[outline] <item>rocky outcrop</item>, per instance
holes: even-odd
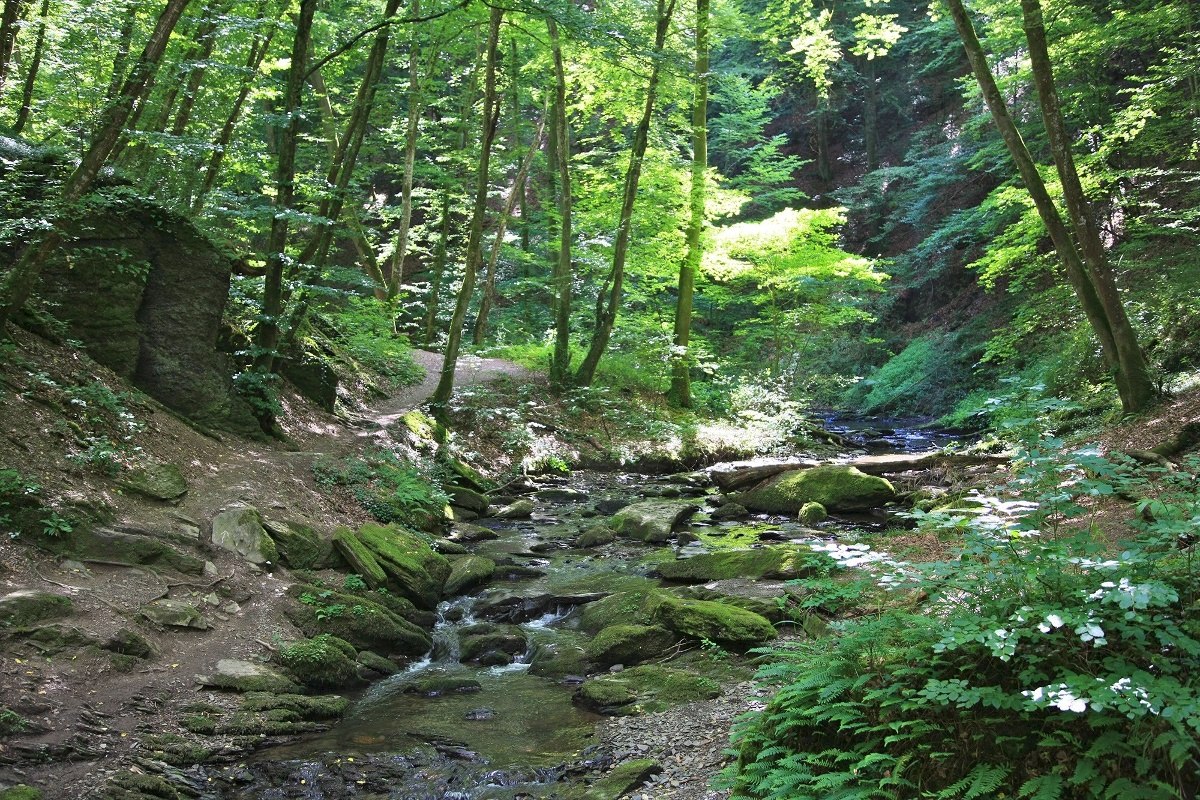
[[[258,565],[273,565],[278,561],[279,557],[276,545],[264,527],[262,519],[257,509],[247,506],[230,508],[216,515],[212,522],[212,533],[211,537],[213,545],[238,555],[250,563]]]

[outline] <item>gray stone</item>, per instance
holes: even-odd
[[[529,518],[532,514],[535,507],[533,501],[528,499],[519,499],[512,503],[503,507],[493,514],[494,517],[500,519],[522,519]]]
[[[212,543],[216,546],[239,555],[252,564],[275,564],[279,557],[276,545],[265,529],[257,509],[247,506],[230,508],[218,514],[212,521]]]
[[[34,590],[20,590],[0,597],[0,627],[20,628],[46,620],[70,616],[74,605],[70,597],[59,594]]]
[[[131,470],[118,481],[118,485],[122,488],[151,499],[166,501],[176,500],[186,494],[188,486],[178,465],[171,463],[158,463]]]
[[[197,681],[204,686],[241,692],[259,691],[283,694],[301,693],[303,689],[293,681],[270,667],[263,664],[233,659],[222,659],[217,662],[214,672],[206,676],[197,676]]]
[[[737,503],[729,502],[715,509],[711,514],[711,519],[718,521],[723,520],[730,520],[743,519],[748,517],[750,512],[743,506]]]
[[[191,628],[205,631],[209,626],[201,613],[195,606],[182,601],[164,598],[152,601],[143,605],[139,609],[139,613],[147,619],[154,623],[169,627]]]
[[[700,509],[693,502],[672,500],[647,500],[628,506],[613,516],[611,525],[619,535],[651,543],[661,543],[669,540],[675,527]]]

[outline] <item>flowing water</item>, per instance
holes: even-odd
[[[347,716],[327,732],[261,753],[248,768],[245,796],[266,799],[298,797],[319,800],[359,797],[369,789],[379,797],[457,800],[554,796],[553,782],[594,742],[595,715],[572,704],[572,695],[581,677],[554,680],[529,673],[531,657],[543,648],[583,641],[572,625],[578,604],[615,591],[641,590],[660,585],[641,558],[649,550],[641,545],[622,547],[619,542],[601,555],[568,547],[571,540],[621,505],[650,496],[703,496],[706,490],[686,481],[640,476],[577,473],[568,481],[544,482],[534,494],[537,507],[531,519],[518,521],[483,520],[499,537],[470,547],[502,565],[490,589],[441,604],[431,654],[399,674],[379,682],[357,698]],[[815,543],[829,540],[839,527],[884,524],[877,518],[831,520],[818,529],[789,520],[760,516],[746,521],[717,523],[708,519],[706,506],[689,527],[700,541],[675,551],[680,555],[703,551],[705,544],[734,538]],[[949,436],[878,423],[829,419],[826,426],[870,451],[914,452],[946,444]],[[518,626],[527,646],[495,666],[461,663],[463,636],[487,622]]]

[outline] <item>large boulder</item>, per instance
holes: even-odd
[[[154,463],[130,470],[117,482],[121,488],[150,499],[165,501],[177,500],[188,491],[188,486],[178,465],[170,463]]]
[[[277,671],[263,664],[233,659],[220,659],[210,674],[197,676],[197,682],[204,686],[233,691],[244,692],[297,693],[301,691],[301,687]]]
[[[56,593],[33,590],[20,590],[0,597],[0,628],[22,628],[46,620],[69,616],[73,609],[73,602],[70,597]]]
[[[700,554],[686,558],[660,563],[655,568],[659,576],[667,580],[683,583],[705,583],[736,578],[765,578],[783,580],[803,578],[832,568],[836,563],[826,555],[813,552],[809,549],[783,545],[743,550],[727,550]]]
[[[365,524],[358,530],[358,537],[370,549],[389,580],[389,586],[420,608],[433,609],[440,600],[445,585],[451,573],[451,565],[445,557],[433,550],[429,538],[400,527]]]
[[[57,537],[41,537],[35,540],[38,546],[51,552],[79,560],[97,559],[104,562],[173,570],[192,575],[203,575],[205,561],[176,549],[169,544],[154,536],[80,526],[68,534]]]
[[[350,643],[358,648],[370,650],[385,655],[400,655],[411,658],[419,658],[429,651],[433,640],[428,632],[381,604],[365,598],[305,584],[289,587],[288,594],[300,602],[286,606],[284,615],[308,637],[316,637],[322,634],[331,634]]]
[[[212,522],[212,544],[236,554],[252,564],[263,565],[272,565],[279,561],[279,553],[274,541],[264,528],[262,519],[257,509],[249,506],[239,506],[221,512],[215,516]]]
[[[656,625],[619,624],[605,627],[584,647],[588,660],[605,669],[617,663],[630,666],[662,656],[663,652],[680,640],[669,630]]]
[[[715,681],[690,672],[656,665],[642,665],[614,674],[592,678],[584,683],[574,697],[576,703],[602,714],[624,716],[661,711],[676,705],[715,698],[722,692]]]
[[[653,618],[661,624],[683,636],[702,641],[710,641],[732,649],[742,650],[769,641],[777,636],[774,626],[763,616],[736,606],[720,602],[682,598],[666,593],[659,593],[652,599],[649,610]]]
[[[333,556],[333,547],[331,542],[323,538],[316,530],[302,523],[265,519],[262,524],[275,543],[282,562],[291,569],[313,569],[329,566]]]
[[[672,537],[675,527],[699,510],[699,506],[689,501],[667,500],[647,500],[627,506],[613,516],[610,525],[619,535],[649,543],[660,543],[668,541]]]
[[[831,511],[861,511],[879,507],[896,499],[896,492],[892,484],[886,479],[864,473],[853,467],[838,465],[827,465],[812,468],[783,472],[736,496],[736,501],[750,510],[782,514],[798,514],[807,503],[818,503]]]
[[[139,609],[139,613],[151,622],[166,627],[191,628],[201,630],[209,629],[208,623],[198,609],[193,605],[184,601],[166,598],[162,598],[142,605]]]
[[[464,555],[453,560],[450,574],[444,586],[444,595],[449,596],[458,595],[487,583],[495,573],[497,565],[493,560],[482,556],[474,555]]]

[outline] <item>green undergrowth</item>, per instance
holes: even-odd
[[[449,501],[434,467],[427,464],[405,461],[393,451],[382,448],[373,448],[356,455],[340,459],[323,456],[317,459],[312,468],[318,485],[329,488],[337,486],[344,487],[379,522],[421,525],[432,516],[437,517]]]
[[[805,800],[836,798],[1028,798],[1068,800],[1193,798],[1200,785],[1200,572],[1194,535],[1200,504],[1200,458],[1173,473],[1137,470],[1085,450],[1057,456],[1060,442],[1024,450],[1011,483],[970,509],[915,515],[922,529],[951,530],[963,538],[955,558],[933,563],[906,563],[862,546],[829,545],[829,554],[911,601],[833,624],[832,635],[767,648],[760,680],[777,690],[766,709],[740,723],[734,735],[739,757],[722,778],[738,798]],[[1100,528],[1080,520],[1098,504],[1117,505],[1116,496],[1140,496],[1127,523]],[[844,596],[807,595],[819,607],[859,603],[850,584]]]

